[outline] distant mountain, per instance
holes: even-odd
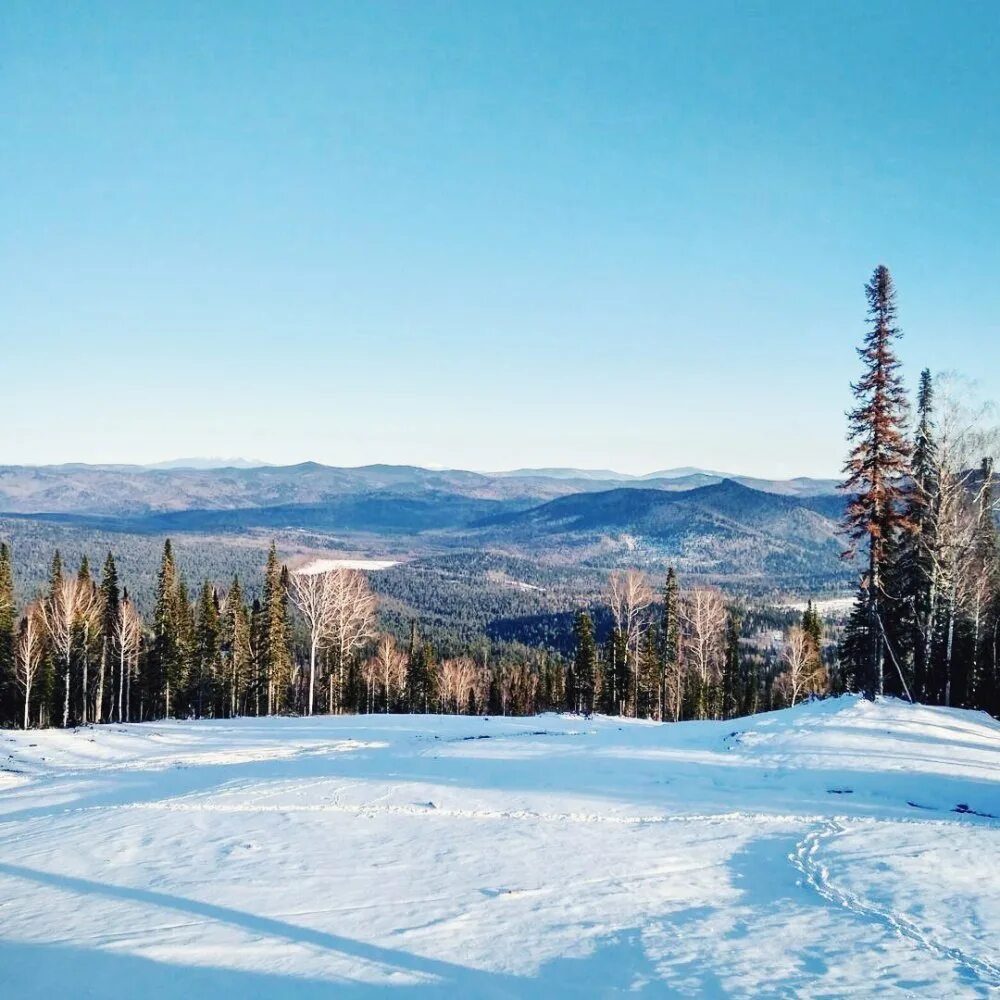
[[[513,479],[557,480],[561,482],[578,484],[593,483],[605,488],[612,488],[616,485],[675,490],[694,488],[730,480],[767,492],[791,495],[820,495],[837,493],[838,480],[801,477],[785,480],[765,479],[691,467],[679,467],[640,475],[625,474],[609,470],[593,470],[569,468],[528,468],[487,474],[498,478]]]
[[[640,480],[669,479],[674,479],[698,476],[710,477],[716,479],[737,478],[733,474],[692,467],[681,467],[670,469],[662,470],[635,477]]]
[[[140,468],[151,470],[163,469],[168,470],[188,469],[193,470],[207,470],[231,468],[246,469],[268,467],[272,464],[258,460],[241,458],[217,458],[193,457],[191,458],[182,458],[144,465]]]
[[[622,473],[611,470],[569,468],[571,467],[558,467],[554,468],[528,468],[490,473],[488,474],[498,477],[523,477],[594,480],[613,482],[642,481],[658,479],[669,479],[704,476],[716,479],[734,478],[731,474],[711,471],[693,467],[682,467],[643,474],[634,474]]]
[[[531,478],[554,479],[587,480],[597,480],[610,482],[631,480],[641,478],[633,475],[620,473],[610,470],[596,470],[556,467],[558,468],[524,468],[515,470],[491,472],[486,475],[498,478]]]
[[[846,572],[839,555],[843,547],[838,531],[844,499],[837,497],[799,497],[759,491],[729,480],[685,491],[647,490],[620,488],[598,493],[582,493],[559,498],[525,511],[501,513],[479,523],[484,544],[503,545],[516,552],[562,552],[567,558],[609,562],[618,560],[641,564],[674,561],[680,568],[721,576],[770,576],[783,580],[795,575],[841,577]]]
[[[843,544],[838,532],[845,500],[827,482],[802,479],[786,481],[718,479],[703,471],[652,479],[618,481],[538,475],[489,476],[474,472],[385,465],[342,469],[306,462],[297,466],[207,469],[144,469],[137,467],[0,467],[0,518],[6,518],[6,535],[25,539],[64,536],[80,540],[126,534],[136,538],[163,535],[239,536],[282,537],[290,544],[393,550],[410,555],[440,552],[497,554],[587,574],[601,575],[613,566],[638,565],[660,572],[669,562],[685,573],[767,587],[818,583],[843,585],[851,570],[839,560]]]
[[[474,500],[537,503],[567,495],[621,488],[648,490],[683,491],[719,483],[723,479],[701,472],[650,479],[598,479],[599,472],[581,472],[579,478],[570,477],[577,470],[529,470],[521,474],[488,475],[460,470],[432,470],[410,466],[376,465],[342,469],[309,462],[300,465],[209,468],[145,468],[137,466],[0,466],[0,512],[93,515],[128,518],[172,511],[238,510],[329,503],[338,498],[386,494],[396,498],[442,497],[448,495]],[[818,496],[833,491],[831,482],[800,479],[785,481],[744,480],[745,484],[768,492]]]

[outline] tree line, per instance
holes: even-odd
[[[810,601],[799,623],[788,629],[779,657],[768,657],[745,641],[743,627],[746,610],[738,601],[728,600],[719,588],[700,586],[682,592],[675,570],[669,568],[659,602],[646,575],[636,570],[613,572],[609,578],[608,601],[613,624],[605,643],[598,644],[592,612],[581,609],[574,620],[575,653],[566,671],[566,708],[586,715],[596,710],[605,714],[669,721],[689,719],[731,718],[786,705],[830,691],[830,675],[824,663],[824,627]]]
[[[0,542],[0,726],[65,726],[175,718],[223,718],[261,715],[367,712],[459,712],[525,714],[563,706],[564,668],[559,658],[538,650],[516,658],[488,653],[441,657],[413,620],[404,640],[379,630],[376,599],[363,572],[344,568],[294,573],[280,563],[273,543],[269,549],[260,597],[248,597],[237,576],[225,590],[206,580],[194,594],[189,591],[169,540],[164,543],[152,613],[146,619],[121,583],[114,555],[110,551],[97,577],[85,556],[75,573],[67,570],[56,551],[45,590],[19,610],[15,604],[12,555],[9,546]]]
[[[856,600],[840,649],[840,665],[849,687],[873,696],[888,692],[926,703],[982,709],[1000,714],[1000,569],[994,465],[998,437],[991,406],[972,403],[975,393],[953,376],[934,378],[926,368],[920,375],[915,422],[910,428],[910,408],[895,347],[898,337],[896,293],[888,268],[879,266],[866,287],[870,327],[858,352],[864,369],[853,389],[856,404],[849,414],[850,451],[845,469],[844,489],[849,499],[844,530],[852,543],[845,556],[861,560]]]
[[[164,544],[151,614],[145,617],[120,580],[115,556],[109,552],[97,576],[85,557],[75,572],[67,569],[56,551],[45,590],[19,610],[15,606],[11,550],[0,543],[0,724],[7,726],[66,726],[176,718],[223,718],[280,714],[423,712],[524,715],[546,710],[595,711],[665,720],[737,715],[795,701],[826,689],[819,619],[797,658],[785,656],[777,669],[740,642],[741,611],[714,588],[696,588],[683,594],[671,569],[659,603],[643,573],[618,571],[610,576],[606,611],[613,623],[608,641],[598,648],[591,612],[579,612],[574,625],[576,652],[571,659],[537,649],[469,645],[442,657],[414,619],[401,637],[379,627],[377,600],[363,572],[343,568],[290,572],[270,546],[259,596],[249,598],[237,576],[225,590],[206,580],[191,594],[168,539]]]

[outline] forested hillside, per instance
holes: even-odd
[[[6,724],[41,725],[167,716],[418,710],[523,713],[554,707],[660,719],[727,718],[835,691],[886,693],[947,705],[1000,710],[1000,551],[994,459],[999,438],[990,406],[974,406],[968,387],[922,372],[913,422],[896,352],[895,291],[887,269],[879,267],[867,287],[870,323],[848,428],[850,448],[840,493],[821,480],[755,481],[684,469],[637,477],[554,469],[491,475],[400,466],[173,469],[80,466],[0,469],[0,591],[0,715]],[[820,613],[821,598],[843,595],[853,584],[856,595],[847,621]],[[359,559],[381,561],[370,573],[352,566]],[[807,599],[799,613],[787,610],[792,596]]]

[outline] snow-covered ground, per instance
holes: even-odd
[[[836,618],[846,616],[856,602],[857,598],[855,594],[849,594],[836,597],[815,599],[811,602],[816,611],[821,615]],[[809,602],[808,600],[798,600],[783,605],[783,609],[802,612],[806,610]]]
[[[358,558],[316,558],[295,569],[295,573],[305,575],[313,575],[332,571],[338,569],[348,569],[372,571],[379,571],[391,568],[399,564],[398,560],[382,560]]]
[[[986,997],[1000,988],[1000,724],[974,713],[841,699],[735,722],[670,725],[554,716],[524,719],[389,716],[167,723],[0,735],[0,997],[347,997],[389,992],[404,997],[598,996],[633,990],[656,996],[871,996]]]

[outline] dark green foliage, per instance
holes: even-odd
[[[721,690],[721,717],[729,719],[739,715],[743,704],[746,700],[744,690],[747,684],[747,678],[744,671],[740,646],[741,619],[739,615],[734,609],[728,613],[726,628],[726,645]]]
[[[628,693],[628,654],[626,637],[617,627],[613,627],[605,645],[600,700],[602,711],[610,715],[625,715],[625,703]]]
[[[222,623],[217,592],[208,580],[204,582],[199,593],[192,662],[191,685],[187,698],[195,717],[223,715],[222,686]]]
[[[579,611],[574,622],[574,630],[575,652],[572,667],[572,682],[567,684],[567,692],[572,694],[567,706],[573,711],[588,715],[594,710],[594,698],[597,673],[597,650],[592,619],[586,611]]]
[[[289,648],[290,633],[288,617],[287,569],[279,563],[276,547],[273,541],[268,552],[265,574],[262,608],[260,657],[264,683],[266,687],[266,713],[270,714],[282,711],[286,707],[291,679],[291,660]]]
[[[150,717],[161,715],[169,718],[175,713],[187,680],[188,654],[190,646],[190,611],[187,601],[187,594],[175,565],[171,541],[166,539],[158,579],[153,626],[153,643],[146,688]]]
[[[417,641],[414,623],[407,668],[407,689],[410,712],[425,713],[431,710],[435,694],[433,679],[434,665],[434,651],[429,641]]]
[[[120,613],[121,597],[117,569],[113,554],[109,551],[104,562],[100,587],[101,620],[99,642],[100,646],[99,681],[95,702],[96,709],[95,722],[111,718],[114,686],[106,681],[110,681],[113,675],[113,661],[115,638],[115,628]]]
[[[802,623],[802,629],[811,640],[817,652],[821,652],[823,639],[823,628],[822,621],[811,599],[807,603],[807,609],[803,612]]]

